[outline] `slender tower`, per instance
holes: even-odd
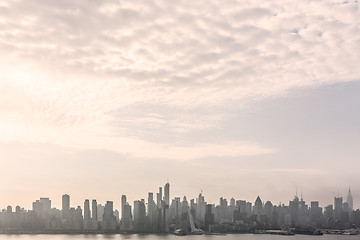
[[[97,202],[94,198],[94,200],[92,200],[92,219],[97,220]]]
[[[169,205],[170,199],[170,184],[168,183],[166,183],[164,187],[164,199],[165,205]]]
[[[90,214],[91,216],[90,209],[90,203],[88,199],[87,198],[84,202],[84,220],[89,221],[90,219]]]
[[[70,196],[66,194],[65,193],[62,197],[62,218],[64,219],[68,219],[69,217],[70,201]]]
[[[164,187],[164,200],[163,198],[164,204],[164,216],[165,228],[165,232],[169,232],[170,217],[169,212],[170,193],[170,184],[168,183],[166,183]]]
[[[162,187],[159,187],[159,192],[157,194],[157,205],[159,209],[161,207],[162,195]]]
[[[354,211],[353,210],[353,196],[352,198],[350,187],[349,188],[348,194],[347,196],[347,200],[346,202],[348,203],[350,212]]]
[[[121,200],[121,219],[124,219],[125,213],[124,208],[127,202],[127,200],[126,195],[122,195]]]

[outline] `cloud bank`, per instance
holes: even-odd
[[[185,138],[191,132],[201,132],[218,126],[228,115],[227,109],[241,109],[250,101],[280,96],[293,89],[317,86],[338,82],[359,80],[360,44],[359,3],[355,1],[320,0],[316,1],[237,1],[233,0],[217,1],[131,1],[0,1],[0,127],[2,141],[50,142],[55,144],[112,150],[138,157],[165,158],[187,152],[181,159],[190,159],[210,156],[267,154],[275,151],[273,147],[241,139],[232,142],[198,141]],[[147,151],[140,155],[141,149],[154,149]]]

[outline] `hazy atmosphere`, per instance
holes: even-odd
[[[96,198],[98,202],[113,200],[115,209],[119,207],[121,194],[126,194],[130,202],[147,196],[147,192],[154,192],[168,180],[171,184],[171,196],[194,198],[202,191],[208,202],[218,203],[220,197],[242,199],[254,202],[258,195],[264,200],[287,203],[298,190],[306,201],[319,200],[321,205],[332,204],[335,195],[346,197],[349,186],[353,195],[355,208],[360,208],[360,150],[360,16],[359,2],[354,0],[280,1],[241,0],[115,1],[59,1],[55,0],[13,1],[0,0],[0,194],[0,208],[19,205],[30,210],[32,202],[40,197],[50,197],[54,206],[61,207],[61,197],[64,193],[71,195],[71,205],[81,205],[85,198]]]

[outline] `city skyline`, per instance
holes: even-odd
[[[123,204],[129,203],[133,203],[142,199],[148,199],[148,194],[153,194],[154,201],[160,197],[157,196],[156,189],[153,189],[156,191],[151,191],[141,195],[140,197],[132,199],[127,197],[128,195],[120,193],[118,195],[119,197],[115,199],[105,199],[104,197],[93,195],[92,199],[88,197],[83,199],[79,202],[79,198],[76,194],[72,195],[67,193],[61,194],[56,198],[52,198],[48,196],[42,196],[37,198],[41,199],[43,198],[51,200],[51,206],[58,209],[69,208],[75,208],[79,206],[82,208],[84,204],[84,200],[89,200],[90,207],[91,201],[94,200],[99,204],[104,204],[108,201],[113,201],[114,209],[121,211]],[[232,197],[237,200],[243,200],[247,201],[251,203],[255,203],[257,198],[261,197],[264,200],[274,202],[270,199],[263,198],[261,194],[257,194],[253,200],[234,196],[233,195],[225,197],[220,193],[219,197],[214,201],[207,197],[205,192],[201,189],[195,196],[191,196],[184,194],[177,195],[173,193],[166,198],[165,195],[165,187],[160,187],[159,191],[161,196],[160,199],[164,199],[164,202],[170,203],[170,199],[179,198],[187,197],[190,201],[190,199],[196,199],[200,193],[206,197],[207,203],[216,205],[219,200],[223,198],[229,201]],[[321,202],[317,199],[310,198],[304,197],[303,190],[294,189],[296,190],[292,196],[289,192],[289,198],[279,202],[275,202],[273,203],[279,205],[283,204],[287,205],[289,200],[290,200],[294,197],[297,197],[303,199],[308,202],[314,201],[318,201],[321,207],[324,207],[328,205],[333,205],[333,199],[329,199],[325,202]],[[32,203],[27,204],[31,207],[27,207],[9,203],[0,202],[0,208],[1,209],[5,209],[10,206],[14,209],[18,206],[27,210],[32,209]],[[351,189],[349,187],[343,195],[339,192],[332,197],[334,198],[338,197],[343,199],[346,203]],[[360,204],[356,204],[360,201],[358,201],[351,199],[353,209],[360,209]],[[352,190],[351,192],[351,196],[357,196]],[[125,202],[122,200],[125,195]],[[169,201],[165,201],[165,199],[169,199]],[[74,201],[73,196],[76,200]],[[171,190],[174,192],[174,189]]]
[[[220,0],[176,1],[156,0],[110,1],[0,0],[0,168],[0,207],[5,203],[29,207],[29,203],[43,194],[51,198],[57,207],[60,203],[59,194],[68,193],[79,204],[83,199],[100,197],[100,203],[110,199],[119,207],[121,194],[126,194],[129,199],[140,199],[142,193],[155,192],[153,186],[160,186],[167,179],[173,183],[174,195],[188,194],[195,197],[202,189],[210,202],[217,202],[219,191],[226,198],[256,199],[260,192],[263,199],[271,199],[275,204],[287,200],[302,189],[305,198],[317,199],[324,205],[337,194],[345,195],[348,187],[352,189],[355,207],[360,208],[360,153],[359,149],[360,133],[360,6],[358,0],[306,0],[302,1]]]
[[[296,195],[287,204],[281,203],[277,205],[268,200],[262,200],[259,195],[254,202],[232,198],[228,200],[220,196],[218,204],[209,202],[201,191],[196,198],[189,199],[186,195],[182,197],[171,197],[171,187],[169,181],[163,187],[159,187],[155,198],[153,192],[149,192],[147,200],[143,199],[135,200],[132,205],[126,195],[121,195],[121,204],[118,211],[113,201],[107,200],[104,206],[95,199],[84,199],[82,206],[73,207],[71,203],[71,196],[67,194],[62,195],[62,204],[61,209],[54,207],[50,198],[42,197],[32,203],[32,209],[28,210],[18,206],[14,207],[8,206],[0,212],[0,233],[4,234],[55,233],[71,234],[76,233],[84,234],[93,233],[173,233],[177,235],[185,235],[189,234],[196,235],[208,233],[268,233],[267,230],[274,231],[278,234],[297,234],[320,235],[324,233],[342,234],[346,231],[353,234],[359,234],[357,229],[360,225],[360,209],[355,209],[353,205],[354,201],[349,187],[346,199],[335,195],[333,203],[323,207],[316,200],[308,202],[301,196]]]

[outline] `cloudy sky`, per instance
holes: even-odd
[[[360,5],[356,0],[283,0],[279,1],[243,0],[148,0],[144,1],[46,0],[0,0],[0,204],[1,209],[9,204],[31,208],[31,202],[41,197],[50,197],[56,207],[61,207],[61,194],[71,194],[72,206],[81,205],[85,198],[96,199],[100,202],[112,199],[118,207],[121,194],[126,194],[130,201],[146,197],[148,192],[155,192],[170,179],[172,197],[186,195],[192,199],[202,190],[208,202],[218,203],[219,196],[254,201],[257,195],[276,204],[292,199],[297,189],[300,196],[301,188],[306,201],[319,200],[322,206],[331,204],[335,195],[346,196],[348,186],[352,189],[355,207],[360,207],[359,145],[360,141]]]

